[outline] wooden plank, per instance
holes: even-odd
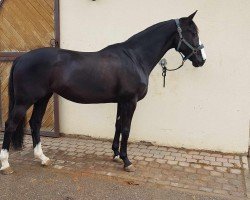
[[[47,3],[42,0],[39,0],[40,4],[34,1],[27,1],[13,0],[5,2],[5,7],[0,11],[1,18],[3,23],[0,23],[0,31],[3,38],[1,36],[1,41],[0,51],[27,51],[27,50],[45,46],[50,46],[50,41],[54,36],[54,21],[53,23],[54,15],[53,10]],[[51,1],[52,7],[53,5],[53,1]]]
[[[0,13],[0,20],[1,18],[0,29],[1,38],[0,45],[0,60],[12,60],[20,54],[14,53],[18,51],[25,51],[43,46],[50,46],[50,40],[55,37],[54,34],[54,14],[56,14],[57,29],[56,33],[58,39],[59,18],[58,14],[59,8],[58,0],[28,0],[24,1],[16,0],[8,0]],[[7,120],[8,113],[8,77],[12,62],[0,62],[0,84],[1,98],[0,100],[2,108],[2,122]],[[54,117],[58,117],[54,110],[54,102],[57,98],[53,97],[49,102],[42,123],[42,133],[51,136],[50,131],[55,131],[54,122]],[[27,119],[29,119],[32,111],[32,106],[27,113]],[[59,136],[59,132],[57,127],[57,132],[52,136]],[[54,1],[57,4],[55,13],[54,11]],[[13,53],[6,52],[7,51],[13,51]],[[28,123],[26,124],[28,129]],[[58,105],[56,107],[58,110]],[[3,122],[2,127],[4,126]]]

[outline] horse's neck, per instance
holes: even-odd
[[[173,41],[175,33],[176,33],[176,28],[175,24],[173,20],[169,20],[171,21],[163,22],[161,26],[157,27],[153,30],[147,32],[147,30],[145,30],[140,36],[140,32],[134,39],[133,37],[129,40],[128,41],[133,52],[138,62],[143,67],[145,72],[149,75],[153,69],[168,50],[174,47]]]

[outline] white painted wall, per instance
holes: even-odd
[[[167,74],[167,87],[163,89],[160,65],[156,67],[151,75],[150,80],[149,92],[145,99],[139,103],[133,120],[130,140],[141,140],[154,142],[163,145],[196,149],[204,149],[228,152],[237,152],[242,153],[247,151],[249,132],[250,106],[250,54],[249,50],[250,38],[249,14],[250,6],[250,1],[246,0],[176,0],[98,0],[94,1],[88,0],[61,0],[61,47],[69,49],[83,51],[96,51],[110,44],[120,42],[125,40],[134,34],[153,24],[170,19],[187,16],[197,9],[198,13],[194,19],[200,30],[200,37],[205,45],[208,58],[205,67],[197,69],[192,66],[190,62],[186,63],[184,68]],[[61,132],[68,134],[80,134],[104,138],[113,138],[116,109],[116,104],[88,105],[81,105],[60,98],[60,122]],[[176,67],[180,60],[176,52],[170,52],[166,57],[170,66]]]

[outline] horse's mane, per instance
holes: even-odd
[[[140,37],[151,32],[155,31],[155,30],[160,28],[164,26],[168,21],[163,21],[165,22],[161,22],[153,25],[134,35],[130,37],[127,41],[131,41]]]

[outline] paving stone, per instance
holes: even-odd
[[[242,167],[247,164],[247,158],[239,155],[224,154],[201,151],[189,151],[189,150],[156,146],[152,145],[148,146],[140,143],[130,143],[128,150],[129,157],[137,169],[136,173],[130,174],[122,171],[122,164],[112,162],[113,152],[111,148],[111,142],[91,139],[92,140],[81,139],[63,138],[57,139],[47,138],[44,141],[44,151],[53,161],[55,167],[60,166],[67,170],[88,170],[94,173],[124,178],[126,179],[133,178],[134,180],[147,181],[165,186],[170,186],[189,189],[196,190],[225,195],[231,195],[232,199],[239,199],[245,196],[244,174],[242,172]],[[11,153],[10,161],[18,163],[25,162],[33,162],[34,158],[32,148],[27,147],[24,152],[28,154],[18,152],[16,153]],[[29,140],[25,140],[25,146],[32,145],[31,137],[28,136]]]
[[[205,156],[210,156],[212,154],[205,152],[200,152],[200,155]]]
[[[210,171],[214,170],[214,167],[212,166],[203,166],[204,169]]]
[[[248,162],[248,160],[246,156],[242,156],[242,160],[243,164],[247,164]]]
[[[187,162],[179,162],[179,165],[185,167],[189,167],[191,165]]]
[[[223,189],[231,192],[232,191],[236,192],[237,191],[236,187],[233,186],[228,184],[223,184],[223,188],[222,186]]]
[[[164,155],[156,154],[154,154],[153,157],[156,158],[160,159],[164,158]]]
[[[206,157],[205,155],[204,160],[212,161],[215,161],[215,157],[207,156]]]
[[[153,154],[147,153],[145,154],[143,154],[143,156],[149,158],[153,157]]]
[[[108,156],[110,156],[108,157],[113,156],[113,153],[109,152],[108,152],[107,152],[103,155]]]
[[[245,169],[249,169],[249,165],[247,164],[243,164],[243,168]]]
[[[227,172],[228,168],[224,167],[216,167],[216,170],[219,172]]]
[[[153,150],[155,149],[149,151],[151,152],[148,153],[155,154],[160,154],[160,151],[158,150]]]
[[[167,163],[171,165],[177,165],[178,161],[168,160]]]
[[[198,169],[189,167],[184,169],[186,171],[184,172],[192,173],[196,173],[196,170]]]
[[[212,161],[209,163],[214,166],[222,166],[222,162]]]
[[[193,158],[196,159],[204,159],[204,156],[198,155],[193,155]]]
[[[195,159],[189,158],[188,157],[186,161],[190,163],[196,163],[199,162]]]
[[[210,161],[206,160],[199,160],[198,163],[209,165],[210,165]]]
[[[175,160],[185,162],[186,160],[186,158],[180,157],[176,157]]]
[[[223,155],[223,158],[232,159],[234,159],[234,156],[232,155]]]
[[[145,166],[149,164],[147,163],[149,162],[141,160],[137,162],[139,163],[137,164]]]
[[[176,157],[181,157],[181,153],[172,152],[171,155],[171,156]]]
[[[218,162],[222,162],[227,163],[228,161],[228,159],[226,158],[216,158],[217,163]]]
[[[93,146],[88,146],[84,149],[89,150],[94,150],[96,148]],[[104,149],[105,152],[111,152],[113,150],[109,149]]]
[[[142,156],[144,154],[142,152],[136,151],[138,152],[133,152],[132,155],[137,156]]]
[[[95,150],[96,151],[100,151],[100,152],[104,151],[104,148],[100,147],[96,147]]]
[[[105,152],[96,151],[95,154],[99,156],[104,155]]]
[[[59,165],[54,165],[53,167],[57,169],[62,169],[64,167]]]
[[[241,158],[239,156],[235,155],[234,158],[235,159],[239,160]]]
[[[160,151],[160,155],[165,155],[163,156],[171,155],[171,152],[165,151]]]
[[[233,167],[235,166],[231,163],[223,163],[223,166],[226,167]]]
[[[169,160],[175,160],[175,157],[171,156],[164,156],[164,159]]]
[[[222,155],[217,153],[214,153],[210,155],[217,158],[222,158],[224,156]]]
[[[178,149],[178,153],[185,154],[187,154],[187,151],[180,149]]]
[[[193,156],[185,153],[180,155],[182,156],[181,157],[189,159],[192,159],[193,157]]]
[[[197,151],[189,151],[188,154],[195,155],[199,155],[201,153]]]
[[[230,169],[230,172],[234,174],[241,174],[241,170],[239,169]]]
[[[148,149],[140,149],[140,152],[145,153],[149,153],[151,151]]]
[[[162,159],[156,159],[156,162],[162,164],[166,163],[166,160]]]
[[[147,157],[146,156],[145,161],[151,162],[155,160],[155,158]]]
[[[221,173],[216,171],[212,171],[210,172],[211,176],[222,177],[224,175]]]
[[[158,147],[157,151],[158,150],[163,151],[167,151],[169,149],[166,147]]]
[[[72,156],[77,154],[78,153],[72,152],[68,152],[67,155]]]
[[[237,174],[225,173],[224,172],[224,176],[226,179],[237,179]],[[227,181],[228,181],[229,180],[227,180]]]
[[[173,152],[178,152],[178,149],[173,148],[169,148],[168,151]]]
[[[150,146],[146,148],[150,150],[154,150],[158,149],[158,146]]]
[[[191,167],[193,167],[197,169],[201,168],[202,166],[199,164],[191,164]]]
[[[134,160],[141,160],[139,161],[144,160],[144,157],[140,156],[136,156],[135,155]]]

